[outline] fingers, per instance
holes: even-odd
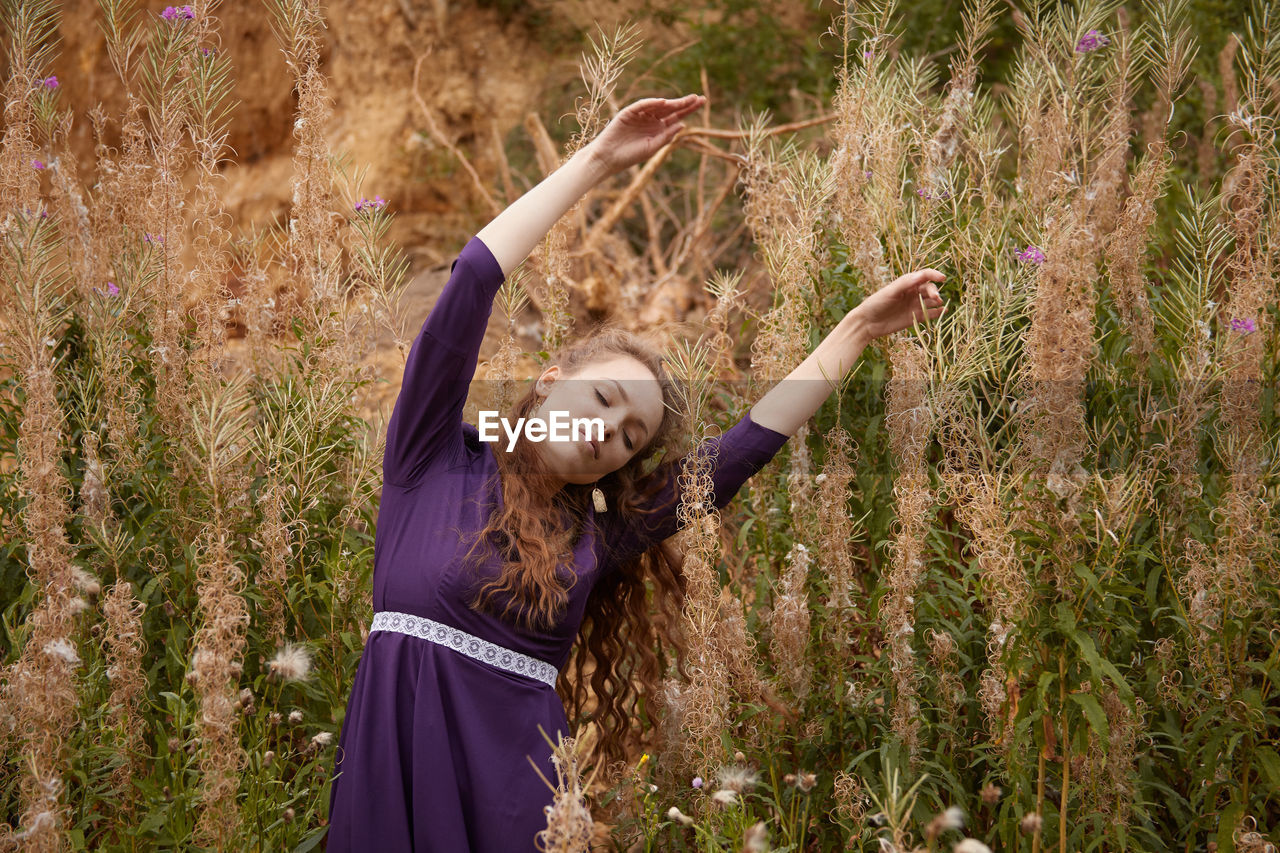
[[[940,282],[944,281],[946,277],[944,273],[932,268],[924,268],[906,274],[901,278],[914,285],[927,281]]]
[[[707,101],[704,95],[692,94],[669,102],[675,108],[670,118],[680,118],[693,112],[703,107]]]
[[[911,272],[901,277],[897,282],[902,293],[917,293],[933,301],[941,302],[940,292],[935,283],[945,281],[945,274],[931,267]]]
[[[636,101],[626,108],[630,111],[667,122],[676,120],[702,107],[706,100],[705,96],[697,94],[690,94],[677,99],[655,98],[647,98]]]

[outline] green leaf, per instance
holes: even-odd
[[[326,826],[320,828],[305,839],[295,849],[295,853],[305,853],[315,848],[319,843],[330,827]]]
[[[1055,605],[1055,610],[1058,628],[1066,635],[1070,635],[1075,633],[1076,623],[1074,614],[1068,604],[1060,601]]]
[[[1269,781],[1272,790],[1280,790],[1280,757],[1273,748],[1261,747],[1255,753],[1258,763],[1262,766],[1264,774]]]
[[[1094,730],[1103,744],[1110,744],[1109,724],[1105,713],[1094,695],[1082,693],[1071,693],[1068,698],[1080,705],[1090,725]]]
[[[167,816],[168,808],[167,803],[163,808],[147,815],[138,827],[138,832],[145,835],[152,832],[157,829],[165,823]]]
[[[1159,603],[1157,597],[1159,583],[1164,571],[1163,565],[1157,564],[1148,575],[1145,592],[1145,599],[1148,607],[1155,607]]]
[[[1104,597],[1098,582],[1098,578],[1089,568],[1086,564],[1078,563],[1073,566],[1073,573],[1084,582],[1089,588],[1094,593],[1100,598]]]
[[[1048,692],[1057,674],[1047,670],[1041,673],[1037,689],[1037,702],[1044,708],[1049,693]]]
[[[1245,806],[1241,803],[1232,803],[1224,811],[1219,824],[1217,843],[1219,850],[1234,850],[1235,846],[1232,837],[1236,826],[1244,811]]]
[[[1081,649],[1082,654],[1089,666],[1092,678],[1097,682],[1096,687],[1101,687],[1104,674],[1112,681],[1119,692],[1127,701],[1132,702],[1133,698],[1133,690],[1113,663],[1101,657],[1092,638],[1080,631],[1074,629],[1074,619],[1071,619],[1072,629],[1067,633]]]

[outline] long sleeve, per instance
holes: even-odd
[[[722,510],[738,492],[743,484],[769,462],[790,437],[752,421],[749,410],[736,424],[724,433],[703,440],[693,452],[710,455],[714,488],[713,503]],[[629,559],[679,531],[678,509],[681,495],[679,475],[684,458],[662,464],[648,476],[663,478],[664,484],[649,504],[656,510],[635,524],[625,527],[615,524],[605,527],[605,537],[609,560],[616,565]]]
[[[462,451],[461,417],[495,296],[505,277],[490,249],[477,237],[472,237],[452,264],[451,275],[411,347],[404,371],[401,389],[388,424],[384,462],[384,479],[393,485],[410,486],[437,456],[454,457]]]

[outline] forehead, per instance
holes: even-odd
[[[655,392],[661,394],[657,381],[649,368],[635,359],[628,356],[619,356],[611,358],[599,360],[582,367],[578,374],[579,379],[616,379],[623,383],[630,393],[633,388],[642,391],[648,386]]]

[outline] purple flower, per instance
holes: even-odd
[[[160,13],[162,18],[170,21],[194,18],[194,13],[191,5],[185,5],[180,7],[168,6]]]
[[[1231,321],[1231,327],[1234,331],[1238,331],[1245,335],[1249,334],[1256,331],[1256,324],[1253,318],[1247,318],[1241,319],[1233,318]]]
[[[42,161],[38,159],[33,159],[31,162],[31,166],[35,169],[39,170],[44,169],[46,164]]]
[[[1101,34],[1095,29],[1091,29],[1078,42],[1075,49],[1077,53],[1087,53],[1109,44],[1110,42],[1106,36]]]
[[[374,200],[369,200],[363,197],[355,206],[355,211],[360,212],[365,210],[382,209],[388,202],[379,195],[377,195]]]
[[[108,281],[108,291],[112,296],[117,295],[120,291],[118,287],[113,283],[115,282]]]
[[[207,57],[216,53],[216,49],[208,48],[206,47],[201,49],[202,51],[202,55]]]
[[[874,53],[870,50],[865,50],[863,54],[864,59],[871,59]]]
[[[1015,257],[1019,260],[1025,263],[1029,262],[1038,265],[1042,264],[1046,259],[1044,254],[1039,248],[1029,244],[1025,249],[1019,252],[1015,253]]]
[[[57,88],[59,84],[56,74],[44,79],[42,82],[45,87],[49,89]]]
[[[164,239],[163,235],[153,235],[148,233],[144,235],[144,241],[149,244],[159,243],[164,244]]]
[[[692,787],[697,788],[701,788],[703,785],[703,779],[699,776],[695,776],[692,781]]]

